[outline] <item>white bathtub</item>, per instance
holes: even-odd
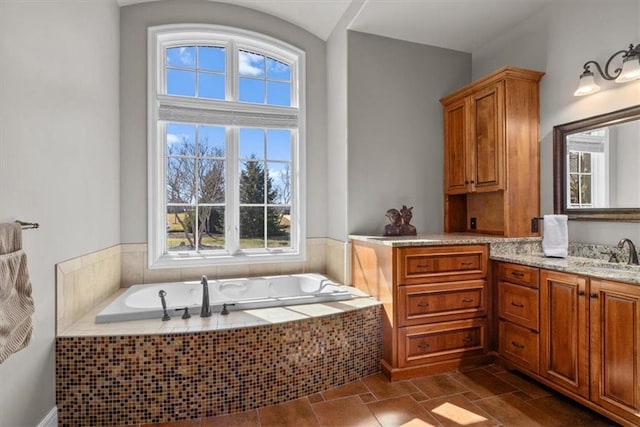
[[[349,287],[340,285],[319,274],[296,274],[290,275],[214,280],[208,281],[210,303],[213,313],[220,312],[224,303],[236,305],[228,306],[228,310],[238,310],[344,300],[350,299],[353,295]],[[203,285],[199,281],[191,281],[137,285],[132,286],[96,315],[95,323],[101,323],[162,317],[163,312],[159,293],[162,289],[166,293],[167,310],[170,316],[181,316],[176,310],[188,307],[192,316],[199,316],[202,302]]]

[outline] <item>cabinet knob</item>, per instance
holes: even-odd
[[[581,290],[578,291],[578,296],[583,296],[585,295],[585,291]]]
[[[598,297],[598,294],[593,292],[591,293],[590,294],[590,298],[595,299],[599,298]]]
[[[466,184],[464,185],[467,185],[471,182],[468,181],[463,182]]]

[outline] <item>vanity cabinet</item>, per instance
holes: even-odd
[[[441,99],[444,109],[444,140],[445,232],[479,232],[509,236],[533,236],[538,234],[531,231],[531,219],[539,216],[539,82],[544,73],[511,67],[505,67]]]
[[[506,359],[526,370],[535,373],[539,373],[539,320],[538,269],[509,263],[498,263],[496,271],[498,294],[498,334],[499,352]]]
[[[589,326],[587,293],[588,279],[577,275],[553,271],[542,270],[540,274],[540,295],[541,339],[540,374],[550,381],[574,393],[586,398],[589,394],[588,371],[589,362],[588,331]]]
[[[392,381],[455,369],[464,364],[479,364],[488,362],[488,325],[487,318],[490,305],[487,281],[488,263],[488,249],[486,245],[460,245],[405,247],[392,247],[359,241],[352,241],[352,285],[381,300],[384,306],[382,370]]]
[[[493,266],[496,272],[495,280],[498,291],[498,350],[501,358],[508,362],[510,366],[525,373],[624,425],[640,425],[640,286],[561,272],[496,261]]]
[[[640,287],[605,280],[591,279],[589,292],[591,329],[590,350],[591,400],[600,406],[631,421],[636,425],[640,425]]]

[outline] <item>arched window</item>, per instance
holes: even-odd
[[[299,261],[304,259],[305,234],[304,219],[304,52],[285,43],[260,34],[228,27],[205,25],[167,25],[148,28],[148,85],[149,265],[153,267],[178,267],[229,263]]]

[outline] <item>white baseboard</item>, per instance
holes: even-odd
[[[37,427],[57,427],[57,408],[54,406],[51,410],[45,417],[45,418],[41,420]]]

